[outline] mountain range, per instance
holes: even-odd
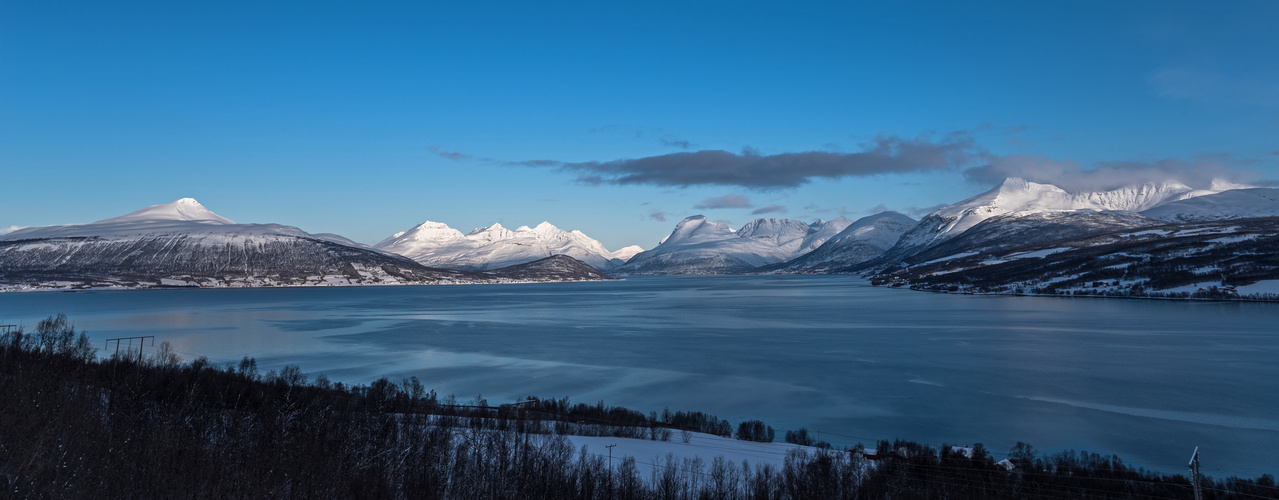
[[[607,270],[620,265],[641,250],[636,246],[627,247],[611,253],[600,243],[577,230],[564,231],[546,221],[534,227],[522,226],[512,231],[498,224],[476,229],[466,234],[443,223],[428,221],[403,232],[397,233],[374,245],[376,249],[404,256],[426,266],[472,271],[481,271],[530,262],[557,255],[566,255],[582,261],[599,270]]]
[[[820,220],[811,224],[789,219],[763,218],[752,220],[736,231],[725,224],[711,221],[701,214],[684,219],[652,250],[641,252],[612,272],[618,275],[672,275],[719,274],[745,272],[769,265],[783,263],[819,247],[853,222],[843,217],[828,221]]]
[[[0,282],[6,289],[53,288],[187,286],[221,287],[242,286],[313,286],[367,284],[422,284],[477,283],[526,279],[516,270],[496,275],[427,267],[402,256],[370,248],[337,235],[307,233],[295,227],[276,224],[239,224],[217,215],[189,197],[174,202],[152,206],[118,217],[85,224],[20,229],[0,236]],[[531,280],[575,279],[603,279],[570,272],[555,279],[539,268],[526,277]]]
[[[843,217],[809,223],[792,219],[758,218],[736,229],[698,214],[684,219],[655,247],[646,251],[634,246],[612,251],[580,231],[564,231],[547,222],[510,230],[497,223],[465,233],[430,220],[369,247],[333,234],[312,234],[280,224],[236,224],[188,198],[89,224],[16,229],[0,236],[0,282],[10,286],[85,286],[94,282],[124,286],[194,285],[229,286],[483,282],[498,280],[569,280],[656,275],[860,273],[878,284],[971,293],[1130,294],[1152,295],[1198,291],[1199,284],[1257,291],[1258,283],[1279,283],[1279,190],[1216,183],[1209,189],[1194,189],[1179,183],[1148,183],[1102,191],[1076,192],[1011,177],[983,194],[937,209],[918,221],[896,212],[884,212],[853,221]]]

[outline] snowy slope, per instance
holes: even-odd
[[[686,460],[700,458],[702,463],[707,466],[718,456],[739,467],[745,461],[752,467],[767,465],[780,469],[788,453],[794,450],[801,450],[809,454],[820,452],[817,448],[782,442],[753,442],[702,433],[692,433],[687,444],[677,435],[673,440],[666,441],[608,437],[597,437],[570,435],[564,437],[572,443],[574,449],[579,450],[585,445],[588,456],[609,457],[608,445],[616,445],[611,451],[615,466],[625,457],[634,458],[640,478],[650,478],[654,469],[660,470],[670,462],[679,467],[687,467]]]
[[[1167,223],[1129,212],[1071,212],[1012,215],[989,219],[961,235],[913,256],[904,265],[878,272],[872,279],[873,284],[952,292],[1155,297],[1219,299],[1271,299],[1264,283],[1279,279],[1279,264],[1273,251],[1279,243],[1279,217]]]
[[[1263,188],[1237,189],[1173,202],[1140,212],[1145,216],[1155,219],[1174,222],[1186,222],[1279,216],[1279,189]]]
[[[804,239],[797,252],[797,255],[801,255],[806,254],[815,250],[831,239],[840,234],[853,224],[853,221],[842,216],[838,218],[830,221],[820,219],[812,224],[810,224],[810,230]]]
[[[783,268],[783,272],[820,272],[848,267],[877,257],[894,245],[902,235],[916,225],[917,221],[900,213],[888,211],[859,219],[815,249],[790,262]]]
[[[613,270],[613,274],[649,275],[719,274],[749,271],[759,267],[786,262],[816,247],[852,223],[845,218],[808,224],[797,220],[769,218],[754,219],[736,231],[723,224],[709,221],[702,215],[685,218],[655,249],[640,253],[625,264]]]
[[[127,240],[139,237],[151,237],[163,235],[181,235],[189,239],[197,239],[209,244],[220,244],[247,237],[315,237],[295,227],[272,224],[239,224],[217,215],[189,197],[174,202],[151,206],[123,216],[102,220],[95,223],[25,228],[0,236],[0,241],[32,240],[54,238],[90,238],[114,240]]]
[[[125,215],[88,224],[27,228],[0,236],[0,280],[8,283],[77,282],[137,282],[219,286],[256,286],[274,284],[351,284],[425,282],[446,279],[461,279],[457,273],[426,269],[408,259],[359,246],[337,235],[311,235],[295,227],[275,224],[237,224],[206,209],[193,199],[187,198],[153,206]]]
[[[615,251],[611,254],[612,258],[623,263],[624,263],[639,253],[644,251],[643,248],[638,245],[631,245]]]
[[[407,231],[399,233],[376,244],[374,248],[407,257],[429,267],[481,271],[534,261],[555,255],[567,255],[602,270],[611,269],[622,262],[597,241],[576,230],[564,231],[546,221],[533,228],[522,226],[513,231],[498,224],[476,229],[467,235],[442,223],[427,221]]]
[[[930,246],[960,234],[987,219],[1003,215],[1081,211],[1144,211],[1167,203],[1217,193],[1211,190],[1196,190],[1179,183],[1147,183],[1108,191],[1072,193],[1053,185],[1036,183],[1017,178],[1009,178],[990,191],[935,211],[921,220],[920,224],[904,235],[893,253]]]

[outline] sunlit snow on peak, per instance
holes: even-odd
[[[125,215],[95,222],[95,224],[101,224],[147,222],[173,222],[177,221],[213,224],[235,224],[235,222],[214,213],[192,198],[182,198],[173,202],[149,206]]]

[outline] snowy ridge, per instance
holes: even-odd
[[[467,235],[442,223],[427,221],[407,231],[399,233],[376,244],[374,248],[404,256],[429,267],[434,267],[472,271],[481,271],[530,262],[556,255],[568,255],[598,269],[608,270],[624,262],[599,243],[578,230],[564,231],[545,221],[535,227],[522,226],[513,231],[499,224],[475,229]]]
[[[821,219],[810,225],[810,231],[805,237],[797,253],[801,255],[806,254],[822,246],[828,241],[842,233],[855,222],[841,215],[839,218],[829,221]]]
[[[1072,193],[1053,185],[1036,183],[1017,178],[1009,178],[990,191],[935,211],[920,221],[919,225],[901,238],[900,246],[908,249],[930,246],[962,233],[987,219],[1003,215],[1081,211],[1143,211],[1168,203],[1217,193],[1211,190],[1196,190],[1177,182],[1140,184],[1108,191]]]
[[[1173,222],[1189,222],[1279,216],[1279,189],[1263,188],[1237,189],[1176,201],[1143,211],[1142,215],[1155,219]]]
[[[614,270],[614,274],[717,274],[743,272],[760,267],[786,262],[818,246],[850,225],[851,221],[843,217],[830,221],[819,221],[811,224],[789,219],[763,218],[752,220],[736,232],[724,224],[710,221],[700,214],[685,219],[654,249],[640,253],[625,264]]]

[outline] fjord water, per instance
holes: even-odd
[[[1219,477],[1279,472],[1279,304],[949,295],[872,287],[855,276],[638,278],[614,282],[504,285],[185,290],[0,294],[0,323],[23,322],[30,327],[41,317],[64,312],[101,347],[106,338],[143,334],[170,341],[187,359],[202,354],[221,364],[253,355],[264,371],[290,364],[349,383],[366,383],[384,375],[396,380],[415,375],[442,395],[455,394],[460,402],[482,396],[493,404],[531,395],[626,406],[638,410],[701,410],[736,422],[758,418],[782,431],[806,427],[839,447],[897,437],[935,445],[984,443],[999,459],[1018,440],[1047,453],[1070,449],[1117,454],[1136,466],[1181,473],[1195,446],[1201,449],[1205,473]]]

